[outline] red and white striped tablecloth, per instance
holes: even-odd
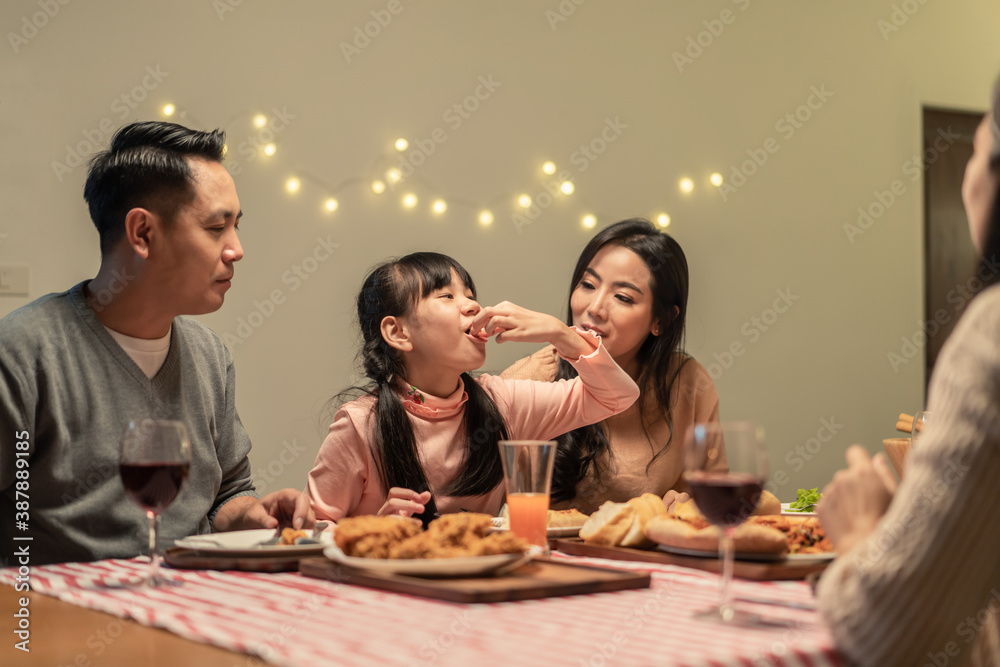
[[[829,633],[816,612],[755,604],[752,609],[774,623],[770,627],[733,627],[691,618],[691,611],[706,608],[716,602],[720,580],[717,575],[668,565],[574,558],[578,562],[652,571],[652,587],[645,589],[514,602],[466,605],[424,599],[294,575],[171,569],[170,575],[184,580],[186,585],[154,589],[96,590],[80,586],[95,579],[132,577],[144,573],[148,562],[139,559],[42,566],[31,569],[32,589],[65,601],[168,630],[186,638],[257,656],[273,664],[300,667],[327,665],[379,665],[430,666],[508,664],[528,667],[640,665],[741,666],[772,665],[814,667],[839,664]],[[734,595],[811,602],[811,592],[804,582],[756,582],[733,580]],[[15,572],[0,569],[0,583],[14,584]],[[247,656],[246,666],[261,664],[258,658]]]

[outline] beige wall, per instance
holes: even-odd
[[[572,263],[592,231],[580,228],[580,215],[593,211],[602,223],[666,210],[693,269],[687,349],[716,374],[723,418],[759,419],[768,429],[773,468],[789,475],[778,495],[793,499],[796,487],[823,485],[841,464],[844,447],[858,440],[876,451],[900,412],[922,407],[922,356],[893,370],[886,356],[919,330],[921,307],[921,184],[903,166],[920,148],[921,104],[982,110],[1000,58],[1000,5],[982,0],[811,3],[713,0],[709,2],[409,2],[348,63],[340,44],[393,3],[272,3],[230,0],[162,2],[71,2],[47,18],[38,0],[8,0],[0,9],[6,42],[0,49],[3,215],[0,225],[0,262],[31,265],[30,298],[0,297],[0,314],[93,275],[98,263],[97,239],[81,199],[84,167],[57,175],[54,165],[89,134],[105,145],[112,129],[132,120],[154,118],[167,100],[186,110],[189,125],[228,129],[244,217],[241,236],[246,250],[224,308],[203,319],[222,334],[237,335],[239,323],[277,290],[283,300],[247,339],[231,345],[238,367],[238,409],[254,441],[253,462],[265,490],[302,483],[325,431],[324,403],[353,379],[355,343],[351,303],[366,268],[385,257],[424,248],[452,254],[472,270],[484,303],[505,299],[562,316]],[[417,210],[403,211],[397,192],[376,197],[363,185],[343,188],[337,214],[322,214],[323,189],[354,178],[370,179],[396,136],[426,140],[437,127],[446,139],[417,171],[408,186],[421,198]],[[512,194],[543,192],[538,166],[545,158],[572,172],[577,193],[557,200],[520,231],[510,220]],[[251,112],[288,110],[275,158],[247,160],[239,145],[259,132],[249,125]],[[844,228],[897,178],[906,189],[871,227],[850,242]],[[733,167],[768,148],[767,161],[724,199],[705,180],[715,170],[731,181]],[[573,153],[599,136],[608,118],[627,126],[585,170]],[[298,287],[287,272],[314,253],[320,237],[340,246]],[[481,76],[500,83],[458,127],[449,109],[475,92]],[[491,344],[487,369],[500,369],[533,347]],[[483,203],[494,199],[495,224],[483,229],[460,199]],[[295,198],[283,193],[283,179],[291,172],[312,175]],[[674,57],[700,35],[702,52],[679,68]],[[427,212],[433,188],[451,202],[443,217]],[[784,313],[769,312],[781,291],[795,299]],[[676,182],[686,174],[697,182],[692,195],[681,195]],[[742,352],[726,370],[718,360],[734,343]],[[797,111],[808,119],[796,129],[781,119]],[[798,457],[811,438],[818,451]],[[823,420],[837,424],[830,439]]]

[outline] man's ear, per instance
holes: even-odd
[[[150,239],[151,233],[155,234],[154,228],[158,232],[159,219],[154,219],[156,215],[145,209],[136,207],[130,210],[127,214],[125,220],[125,234],[128,244],[136,254],[145,259],[149,259]]]
[[[413,347],[411,339],[408,325],[404,319],[394,316],[385,316],[381,322],[380,327],[382,338],[392,347],[401,351],[412,351]]]

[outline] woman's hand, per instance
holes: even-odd
[[[376,515],[395,515],[407,517],[424,512],[426,503],[430,501],[431,495],[430,490],[419,493],[406,488],[394,487],[389,490],[387,499]]]
[[[823,490],[823,496],[816,508],[821,524],[839,554],[845,553],[872,533],[891,502],[897,488],[897,483],[883,454],[879,453],[872,459],[861,445],[852,445],[845,453],[849,468],[836,472],[833,479]]]
[[[495,336],[495,342],[500,343],[509,341],[530,342],[544,342],[552,344],[560,354],[569,359],[575,359],[592,352],[596,346],[555,317],[526,309],[509,302],[504,301],[494,306],[483,308],[474,318],[471,325],[471,332],[475,335]]]
[[[666,507],[668,514],[673,514],[675,507],[680,504],[690,499],[689,494],[684,492],[678,492],[674,490],[669,490],[663,497],[663,502]]]

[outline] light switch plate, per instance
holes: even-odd
[[[29,285],[30,267],[26,265],[14,265],[0,264],[0,296],[28,296],[29,290]]]

